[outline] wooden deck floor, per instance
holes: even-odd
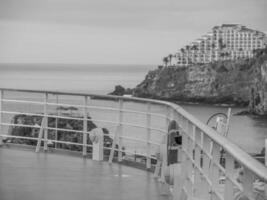
[[[109,165],[107,162],[98,162],[78,157],[53,153],[41,153],[37,154],[32,151],[28,150],[0,148],[0,199],[3,200],[92,200],[126,200],[167,200],[172,198],[169,196],[165,196],[160,193],[160,184],[154,179],[152,174],[148,172],[133,168],[116,164]]]

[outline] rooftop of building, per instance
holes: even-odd
[[[239,27],[243,25],[237,24],[222,24],[221,27]]]

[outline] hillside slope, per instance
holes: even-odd
[[[256,58],[231,61],[221,61],[205,64],[199,64],[186,67],[167,67],[159,68],[153,71],[149,71],[145,78],[134,90],[133,95],[139,97],[144,97],[162,99],[174,101],[186,101],[204,103],[217,103],[241,105],[250,105],[251,112],[262,114],[266,112],[267,114],[267,74],[267,55],[267,50],[265,49],[257,52]],[[264,108],[264,112],[260,111]]]

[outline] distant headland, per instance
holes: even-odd
[[[261,115],[267,115],[267,36],[262,32],[253,30],[241,25],[225,25],[213,27],[213,32],[208,35],[206,35],[182,49],[176,53],[163,58],[163,65],[159,65],[157,69],[149,71],[144,80],[133,89],[124,89],[123,87],[117,86],[112,94],[118,95],[131,94],[138,97],[161,99],[171,101],[178,101],[213,104],[230,104],[240,106],[247,106],[249,113]]]

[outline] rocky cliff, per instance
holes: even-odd
[[[175,101],[186,101],[204,103],[246,105],[250,105],[251,111],[256,113],[267,112],[267,93],[266,88],[267,70],[266,66],[267,58],[266,48],[265,50],[258,51],[255,57],[251,59],[241,59],[234,61],[221,61],[205,64],[200,64],[184,67],[160,67],[157,69],[149,72],[145,78],[134,90],[134,96],[154,98]],[[250,102],[255,101],[254,104]]]
[[[266,61],[258,67],[256,73],[255,82],[251,89],[251,99],[249,107],[250,111],[251,112],[255,114],[262,115],[267,115],[267,61]]]

